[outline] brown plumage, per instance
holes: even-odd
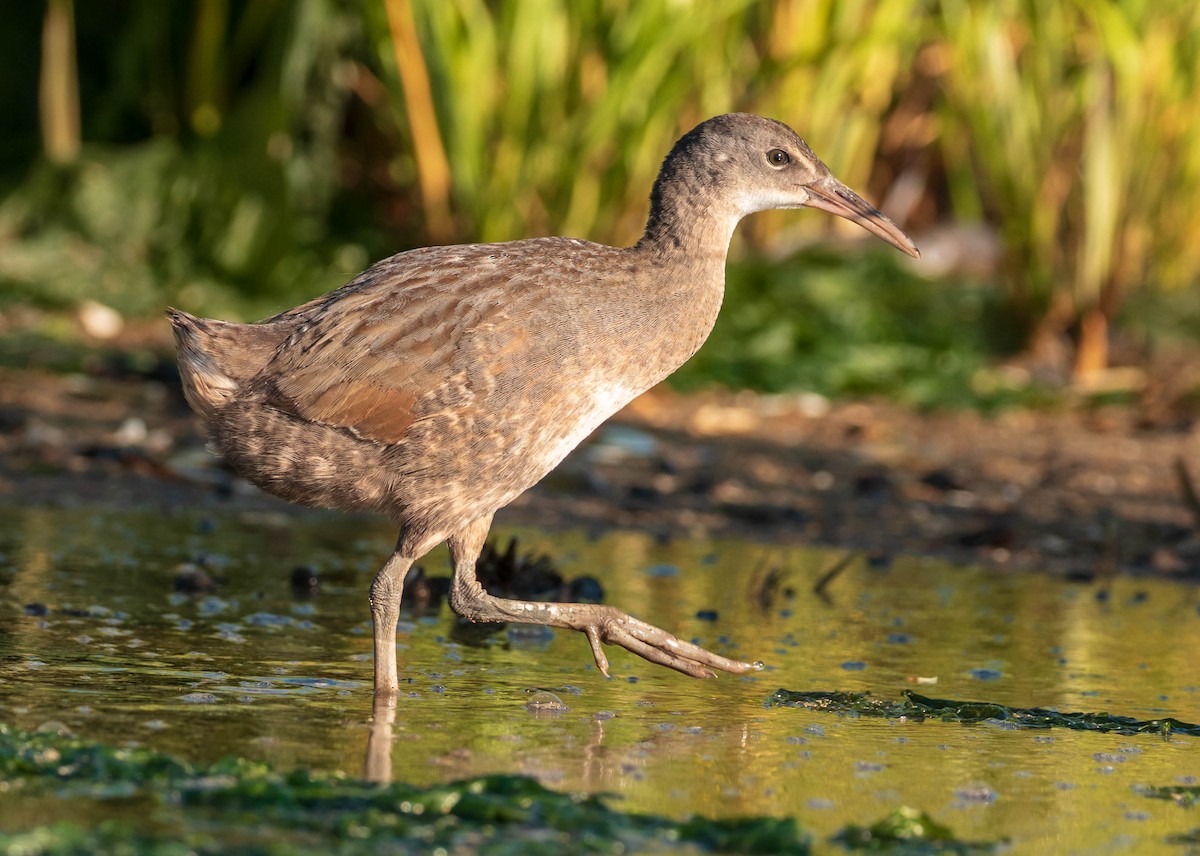
[[[542,238],[498,244],[422,248],[384,259],[336,291],[254,325],[233,324],[171,311],[185,393],[223,456],[246,478],[273,494],[301,504],[384,513],[401,527],[396,549],[371,586],[371,605],[375,628],[375,690],[380,696],[396,693],[395,628],[405,575],[415,559],[447,539],[455,568],[450,605],[471,620],[546,623],[585,631],[600,669],[607,675],[604,641],[694,676],[713,676],[712,668],[741,673],[756,666],[718,656],[604,605],[531,603],[491,597],[479,586],[473,570],[494,512],[537,482],[607,417],[675,370],[699,348],[714,324],[723,296],[725,259],[732,232],[743,215],[770,208],[817,207],[855,221],[912,256],[915,246],[895,225],[836,180],[797,135],[782,123],[742,113],[710,119],[682,137],[668,156],[653,189],[647,231],[634,247],[617,248],[569,238]]]

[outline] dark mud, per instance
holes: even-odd
[[[885,402],[830,403],[814,396],[771,397],[724,393],[685,397],[660,388],[635,401],[568,457],[550,477],[497,516],[501,524],[601,530],[614,527],[647,530],[661,538],[731,536],[767,543],[836,546],[859,552],[878,565],[897,555],[934,555],[958,563],[1043,570],[1101,582],[1118,573],[1200,579],[1200,507],[1185,485],[1200,482],[1200,424],[1188,414],[1151,415],[1144,403],[1013,411],[991,418],[968,412],[919,413]],[[206,451],[195,421],[184,405],[169,361],[144,353],[97,352],[68,368],[0,369],[0,504],[58,506],[100,504],[108,508],[288,509],[227,472]]]

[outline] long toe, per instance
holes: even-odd
[[[713,678],[718,677],[714,671],[694,660],[686,658],[665,647],[661,648],[644,642],[631,634],[623,632],[615,635],[611,641],[649,661],[675,670],[696,678]]]
[[[605,642],[617,645],[647,660],[698,678],[716,678],[715,669],[736,674],[742,674],[763,668],[761,663],[750,663],[721,656],[692,643],[684,641],[666,631],[640,620],[614,610],[615,615],[605,616],[596,635]],[[606,674],[607,659],[600,669]],[[599,648],[593,643],[593,653]],[[594,639],[593,633],[589,632],[589,638]]]

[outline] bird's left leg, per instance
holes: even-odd
[[[416,557],[400,550],[404,534],[402,530],[396,549],[376,575],[370,590],[370,605],[373,623],[374,651],[374,692],[376,697],[396,696],[399,687],[396,654],[396,627],[399,616],[405,578]]]
[[[609,606],[586,604],[533,602],[494,597],[486,592],[476,578],[475,565],[490,527],[491,515],[473,522],[449,538],[448,542],[454,567],[454,577],[450,594],[450,603],[455,612],[471,621],[510,622],[550,625],[583,631],[587,636],[598,667],[603,674],[608,675],[608,660],[602,649],[602,643],[616,644],[650,661],[695,677],[715,677],[714,669],[741,674],[761,668],[761,664],[738,661],[715,654]]]

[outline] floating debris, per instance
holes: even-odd
[[[569,711],[569,707],[555,694],[547,691],[536,691],[524,705],[527,711],[536,715],[560,715]]]
[[[1200,803],[1200,786],[1192,785],[1148,786],[1134,786],[1134,791],[1143,796],[1156,799],[1170,800],[1181,806],[1190,808]]]
[[[217,587],[217,582],[199,566],[190,562],[182,564],[177,568],[173,583],[173,591],[183,594],[207,594],[213,592]]]
[[[1003,672],[995,669],[983,668],[974,668],[969,671],[970,676],[974,679],[982,681],[992,681],[999,680],[1004,677]]]
[[[917,720],[932,719],[970,724],[991,720],[1005,722],[1015,727],[1041,729],[1059,727],[1074,730],[1124,734],[1158,733],[1164,736],[1176,734],[1200,736],[1200,725],[1184,722],[1171,717],[1143,720],[1103,713],[1072,712],[1065,713],[1043,708],[1015,708],[993,703],[929,698],[908,690],[902,691],[903,701],[875,698],[866,693],[813,691],[801,692],[779,689],[767,701],[767,706],[797,707],[822,711],[884,718]]]
[[[291,573],[290,584],[293,596],[302,599],[310,598],[319,591],[320,581],[316,570],[310,566],[301,565],[294,568]]]

